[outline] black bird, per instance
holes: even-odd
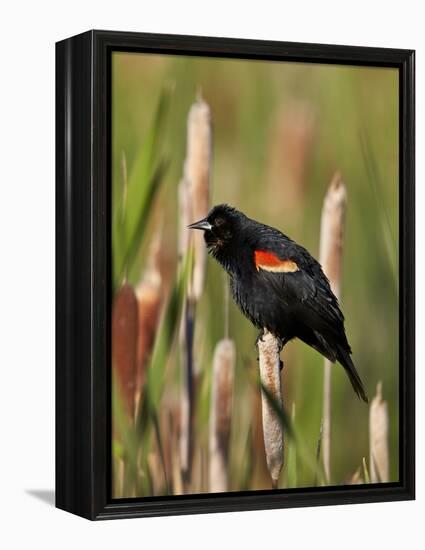
[[[367,403],[367,398],[363,385],[350,356],[351,350],[345,334],[343,314],[319,263],[303,248],[278,230],[249,218],[241,212],[227,205],[214,206],[205,219],[191,224],[189,228],[203,230],[208,251],[222,266],[230,276],[231,291],[234,299],[246,317],[260,330],[260,338],[265,328],[281,341],[281,349],[287,342],[296,337],[315,349],[332,362],[338,361],[344,368],[357,395]]]

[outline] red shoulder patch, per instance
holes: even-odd
[[[257,271],[261,269],[272,272],[279,272],[284,273],[295,272],[299,270],[298,265],[294,261],[287,259],[280,259],[278,256],[271,252],[260,250],[255,250],[254,255],[254,260]]]

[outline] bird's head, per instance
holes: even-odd
[[[206,218],[198,221],[188,226],[191,229],[203,230],[206,244],[208,248],[215,257],[219,256],[225,249],[230,247],[237,237],[240,224],[245,216],[240,212],[226,204],[222,204],[216,206],[211,209]]]

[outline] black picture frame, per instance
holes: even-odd
[[[56,507],[93,520],[102,519],[295,507],[415,499],[415,353],[414,208],[415,130],[414,107],[414,50],[308,44],[235,39],[119,32],[89,31],[56,44],[56,413]],[[202,56],[394,67],[400,71],[400,98],[400,253],[399,258],[400,294],[400,481],[396,483],[164,497],[112,501],[109,496],[110,454],[110,364],[109,360],[110,206],[110,61],[112,51],[131,51]]]

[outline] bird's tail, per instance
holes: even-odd
[[[353,363],[348,351],[338,346],[338,360],[344,368],[348,376],[352,386],[358,397],[364,401],[364,402],[368,403],[368,398],[365,391],[363,384],[359,375]]]

